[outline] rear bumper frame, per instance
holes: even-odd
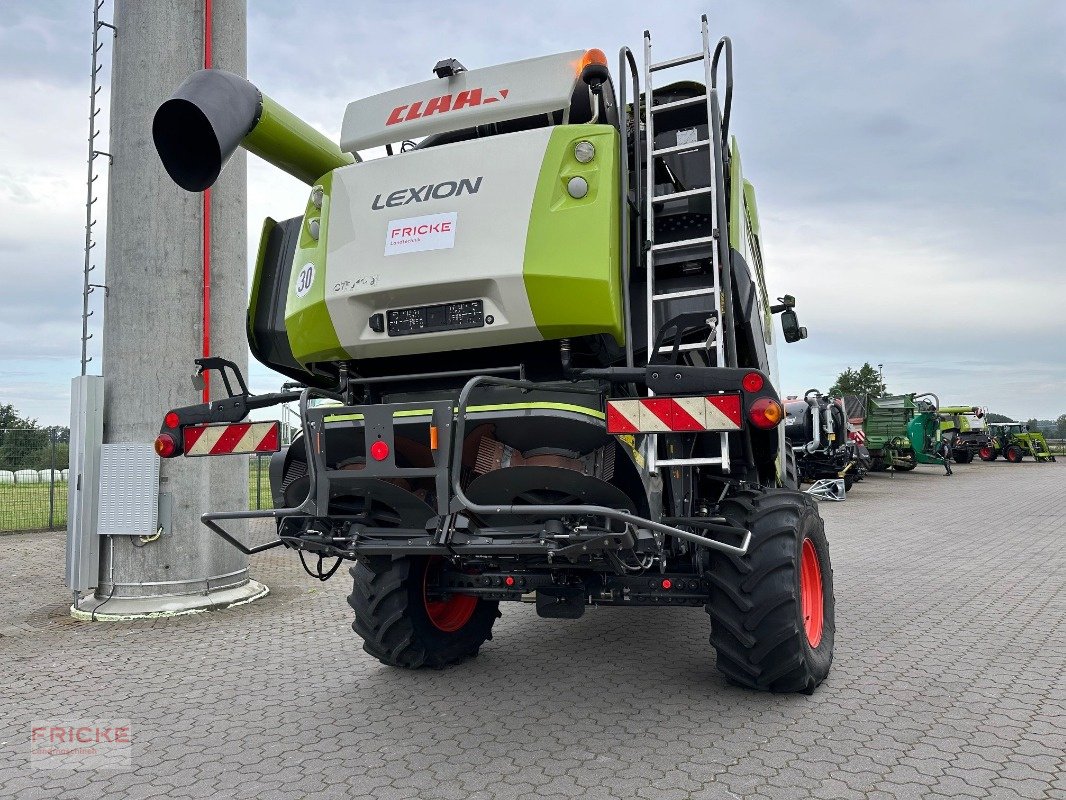
[[[729,524],[722,518],[685,518],[685,528],[648,519],[625,510],[599,505],[501,505],[476,503],[461,488],[462,452],[472,395],[481,386],[499,386],[528,391],[545,388],[536,382],[479,374],[466,382],[455,401],[311,407],[311,398],[337,396],[308,386],[298,394],[309,483],[307,497],[294,507],[265,510],[203,513],[201,520],[208,528],[247,555],[284,545],[350,558],[374,554],[413,555],[541,555],[568,558],[567,548],[576,547],[578,552],[628,548],[637,531],[646,531],[681,539],[697,546],[739,556],[747,554],[752,532]],[[436,486],[436,517],[423,529],[370,528],[350,518],[349,536],[336,538],[328,533],[346,517],[327,514],[332,488],[347,481],[369,478],[431,478]],[[388,449],[384,459],[367,458],[364,467],[356,472],[328,468],[325,450],[326,418],[344,415],[362,416],[367,454],[373,442],[384,442]],[[428,408],[437,439],[433,467],[401,467],[395,463],[395,414]],[[492,527],[491,518],[501,515],[535,518],[593,517],[605,520],[604,528],[570,532],[561,542],[543,525]],[[249,547],[223,528],[222,522],[246,519],[273,519],[279,522],[279,538]],[[744,371],[712,369],[715,388],[736,388]],[[660,379],[661,366],[626,371],[624,376],[591,375],[601,380],[632,380],[638,370],[651,383]],[[304,526],[307,535],[295,536],[284,533],[285,521]],[[586,386],[552,386],[552,391],[594,393]],[[709,537],[711,533],[735,539],[738,545]],[[323,532],[315,528],[316,522],[322,522]]]

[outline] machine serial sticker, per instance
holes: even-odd
[[[314,282],[315,272],[315,266],[311,263],[307,263],[300,271],[297,276],[295,287],[295,292],[297,296],[303,298],[311,288]]]
[[[387,227],[384,255],[388,256],[405,253],[454,248],[457,212],[443,213],[390,221]]]

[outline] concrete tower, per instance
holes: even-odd
[[[246,69],[246,0],[181,0],[166,4],[116,0],[114,18],[116,29],[112,76],[110,150],[113,156],[109,187],[106,274],[109,291],[105,307],[102,366],[105,383],[104,442],[153,442],[167,409],[201,402],[201,392],[192,384],[193,359],[203,354],[203,196],[179,189],[165,172],[153,147],[152,120],[156,109],[186,76],[205,65],[205,30],[209,31],[210,65],[244,76]],[[266,588],[249,579],[247,558],[199,523],[203,510],[245,510],[248,500],[247,469],[241,457],[163,460],[159,490],[172,496],[172,526],[162,537],[146,543],[132,537],[103,537],[100,580],[95,598],[86,598],[79,610],[99,608],[98,618],[225,606],[264,594]],[[246,369],[246,167],[244,151],[237,151],[212,190],[210,201],[210,354],[228,357]],[[213,400],[221,388],[217,379],[211,384]]]

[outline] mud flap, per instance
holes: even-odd
[[[538,616],[545,618],[577,619],[581,617],[585,610],[586,601],[585,592],[583,588],[553,587],[537,589],[536,598],[536,608]]]

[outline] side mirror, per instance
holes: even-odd
[[[806,328],[799,325],[797,314],[791,307],[781,313],[781,321],[784,337],[786,342],[791,343],[807,338],[807,332]]]

